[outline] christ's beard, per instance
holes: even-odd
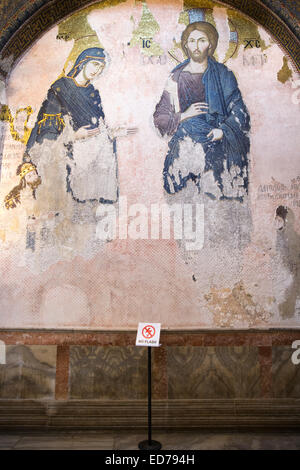
[[[190,57],[194,62],[201,63],[205,61],[207,59],[208,55],[207,51],[204,51],[202,54],[200,51],[194,52],[189,51],[190,55]]]

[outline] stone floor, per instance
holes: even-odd
[[[54,432],[42,433],[32,432],[14,433],[1,431],[0,436],[0,450],[98,450],[138,450],[138,443],[147,438],[147,432],[113,431],[102,431]],[[153,433],[153,439],[161,441],[163,450],[300,450],[300,432],[296,433],[212,433],[199,431],[187,432],[158,432]]]

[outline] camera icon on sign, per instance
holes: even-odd
[[[6,346],[4,342],[0,340],[0,365],[6,364]]]

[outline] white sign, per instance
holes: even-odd
[[[136,342],[136,346],[147,346],[156,347],[160,346],[159,342],[160,336],[160,332],[161,324],[159,323],[139,323],[138,328]]]
[[[292,355],[291,359],[293,364],[295,365],[299,365],[300,363],[300,340],[297,340],[292,343],[292,347],[293,349],[297,349]]]
[[[4,342],[5,341],[0,340],[0,364],[6,364],[6,346]]]

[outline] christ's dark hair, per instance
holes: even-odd
[[[182,34],[181,41],[181,45],[183,50],[188,57],[189,55],[186,45],[190,34],[195,30],[203,32],[206,34],[210,43],[209,55],[212,57],[216,49],[218,43],[219,35],[215,27],[211,24],[207,22],[201,22],[195,22],[188,25]]]

